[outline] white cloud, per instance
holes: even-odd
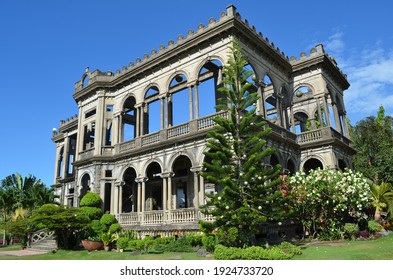
[[[346,50],[346,44],[344,40],[344,34],[340,31],[336,31],[324,44],[327,52],[336,58],[338,65],[348,76],[349,83],[351,84],[350,88],[344,92],[345,103],[348,117],[355,122],[368,116],[374,115],[375,116],[378,110],[379,106],[383,105],[387,114],[393,115],[393,50],[384,49],[381,42],[377,42],[373,46],[359,50],[355,49]]]

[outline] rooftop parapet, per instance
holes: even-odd
[[[298,66],[312,60],[317,57],[326,57],[334,66],[345,79],[347,78],[347,75],[344,73],[342,71],[338,66],[336,61],[334,57],[330,56],[326,53],[322,44],[319,44],[315,46],[315,47],[311,49],[309,54],[308,56],[305,52],[301,52],[299,58],[294,57],[296,56],[291,56],[290,58],[290,62],[293,67]]]
[[[236,7],[233,5],[228,5],[225,12],[221,12],[219,19],[210,18],[207,27],[202,23],[198,25],[196,30],[189,29],[186,35],[179,34],[176,41],[169,40],[166,46],[161,44],[158,50],[154,49],[149,53],[151,54],[145,53],[142,58],[138,57],[134,62],[130,62],[127,66],[123,66],[121,70],[117,69],[114,74],[112,71],[104,72],[97,69],[92,72],[87,68],[81,79],[75,83],[75,93],[80,91],[89,85],[98,82],[110,82],[123,75],[164,53],[168,52],[178,46],[184,44],[192,39],[226,21],[235,19],[259,38],[263,43],[285,60],[289,62],[289,58],[277,47],[275,46],[273,42],[270,42],[268,38],[263,36],[261,32],[257,32],[255,26],[250,26],[247,18],[243,21],[240,14],[236,11]]]

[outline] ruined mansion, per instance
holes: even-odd
[[[350,142],[343,95],[349,84],[346,77],[338,67],[336,61],[325,52],[322,45],[317,45],[308,53],[301,53],[299,57],[288,57],[244,19],[231,4],[218,18],[211,18],[206,25],[200,24],[195,30],[190,29],[185,36],[179,35],[176,41],[172,40],[115,72],[86,69],[80,80],[76,82],[73,97],[79,109],[79,115],[60,121],[60,127],[53,132],[52,141],[56,144],[55,187],[63,205],[78,206],[80,199],[89,191],[99,193],[103,202],[102,209],[115,215],[122,226],[136,230],[142,235],[151,234],[170,235],[199,230],[198,221],[212,219],[199,212],[199,206],[205,203],[205,193],[215,191],[215,187],[204,180],[200,173],[205,156],[207,132],[214,127],[213,117],[219,114],[225,117],[226,111],[215,111],[223,66],[227,61],[232,39],[237,38],[249,63],[246,67],[254,72],[251,81],[260,98],[255,111],[266,119],[273,132],[269,137],[267,145],[275,148],[277,152],[264,162],[265,166],[281,164],[283,174],[318,168],[343,169],[352,166],[351,158],[354,152]]]

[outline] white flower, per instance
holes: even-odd
[[[222,198],[219,196],[218,199],[220,202]]]

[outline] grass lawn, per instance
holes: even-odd
[[[324,242],[302,246],[302,255],[295,256],[294,260],[393,260],[393,234],[376,240],[362,241],[354,241]]]
[[[295,256],[294,260],[393,260],[393,234],[376,240],[364,241],[346,241],[310,243],[302,246],[302,255]],[[175,253],[153,254],[145,254],[137,256],[133,256],[128,252],[113,252],[99,251],[89,252],[85,250],[73,251],[59,250],[55,253],[48,253],[40,255],[26,256],[8,256],[0,255],[0,260],[209,260],[214,258],[197,257],[195,252],[189,253]],[[17,250],[21,247],[16,245],[14,246],[0,247],[0,251]]]
[[[45,254],[28,256],[22,256],[0,255],[0,260],[207,260],[212,258],[197,257],[196,252],[186,253],[174,253],[152,254],[144,254],[137,256],[133,256],[128,252],[107,252],[103,250],[99,251],[95,251],[89,252],[85,250],[79,250],[75,251],[67,250],[59,250],[55,253],[50,252]],[[3,248],[0,247],[0,252],[2,251],[15,250],[20,248],[20,246],[8,246]]]

